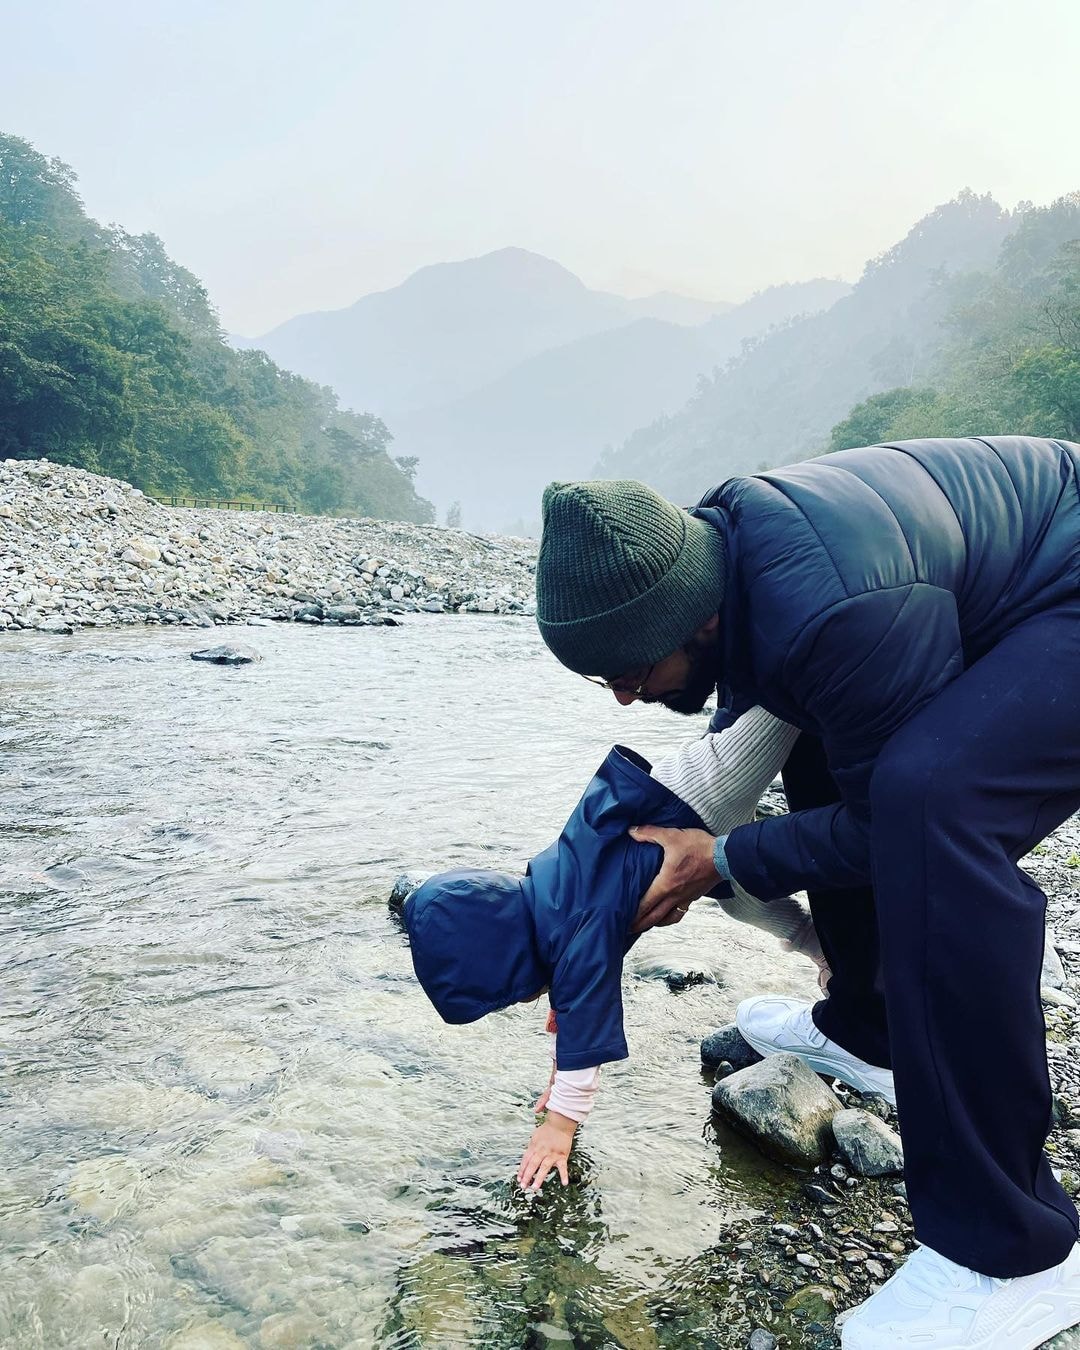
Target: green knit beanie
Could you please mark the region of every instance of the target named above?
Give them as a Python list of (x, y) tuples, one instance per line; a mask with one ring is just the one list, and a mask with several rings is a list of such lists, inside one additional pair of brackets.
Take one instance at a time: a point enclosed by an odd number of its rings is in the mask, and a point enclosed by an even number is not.
[(580, 674), (614, 678), (659, 661), (680, 648), (721, 606), (725, 580), (725, 548), (718, 530), (680, 510), (641, 482), (624, 480), (550, 484), (543, 494), (543, 529), (536, 574), (537, 620), (543, 640), (561, 663)]

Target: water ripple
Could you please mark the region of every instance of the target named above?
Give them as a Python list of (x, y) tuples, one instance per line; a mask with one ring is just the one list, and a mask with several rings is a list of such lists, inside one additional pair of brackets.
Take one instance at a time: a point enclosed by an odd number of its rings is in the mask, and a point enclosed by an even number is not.
[[(0, 791), (0, 941), (1, 1344), (7, 1348), (104, 1346), (213, 1350), (242, 1346), (364, 1346), (683, 1345), (700, 1338), (700, 1316), (671, 1274), (709, 1250), (719, 1215), (751, 1211), (777, 1180), (743, 1142), (708, 1127), (708, 1087), (698, 1071), (696, 1045), (775, 960), (767, 940), (705, 912), (648, 941), (648, 962), (627, 978), (626, 1016), (634, 1060), (606, 1071), (603, 1098), (573, 1160), (575, 1185), (528, 1203), (509, 1184), (531, 1125), (529, 1104), (548, 1072), (540, 1015), (522, 1008), (461, 1029), (440, 1025), (413, 981), (405, 941), (384, 903), (397, 872), (458, 864), (516, 867), (553, 837), (590, 774), (616, 738), (655, 756), (694, 728), (655, 709), (625, 711), (554, 664), (526, 621), (435, 620), (387, 630), (260, 629), (253, 640), (266, 658), (255, 668), (227, 672), (191, 664), (187, 632), (125, 632), (55, 640), (7, 635)], [(673, 996), (660, 976), (665, 960), (710, 970), (718, 982)], [(795, 991), (813, 987), (805, 965), (791, 960), (773, 982)]]

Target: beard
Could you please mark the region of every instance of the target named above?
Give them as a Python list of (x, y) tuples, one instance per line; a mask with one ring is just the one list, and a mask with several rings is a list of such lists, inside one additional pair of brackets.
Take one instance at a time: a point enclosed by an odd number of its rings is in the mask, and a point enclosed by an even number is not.
[(689, 660), (689, 667), (683, 688), (656, 696), (646, 696), (641, 700), (646, 703), (657, 703), (678, 714), (690, 716), (700, 714), (716, 689), (715, 654), (696, 640), (693, 639), (682, 647)]

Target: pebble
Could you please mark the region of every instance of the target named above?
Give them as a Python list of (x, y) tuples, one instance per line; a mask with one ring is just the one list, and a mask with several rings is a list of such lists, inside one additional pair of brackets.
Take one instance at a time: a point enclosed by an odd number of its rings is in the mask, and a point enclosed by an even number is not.
[(747, 1344), (747, 1350), (776, 1350), (778, 1343), (776, 1337), (770, 1332), (762, 1328), (756, 1328), (752, 1333)]

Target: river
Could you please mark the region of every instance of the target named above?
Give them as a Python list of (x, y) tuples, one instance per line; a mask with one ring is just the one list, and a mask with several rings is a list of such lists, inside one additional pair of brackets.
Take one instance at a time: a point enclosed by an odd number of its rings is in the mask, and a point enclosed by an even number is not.
[[(607, 1069), (599, 1105), (576, 1150), (572, 1188), (525, 1200), (511, 1183), (548, 1067), (541, 1009), (519, 1008), (461, 1029), (440, 1025), (415, 984), (403, 935), (385, 903), (396, 874), (468, 863), (516, 869), (555, 835), (592, 771), (615, 739), (655, 757), (701, 727), (657, 708), (628, 709), (556, 666), (527, 620), (414, 618), (398, 629), (249, 628), (210, 636), (254, 644), (264, 662), (231, 670), (189, 661), (203, 634), (173, 630), (5, 638), (0, 795), (0, 1035), (4, 1056), (0, 1074), (0, 1345), (22, 1347), (338, 1347), (727, 1346), (711, 1248), (724, 1219), (755, 1214), (795, 1181), (712, 1123), (696, 1046), (749, 993), (767, 987), (813, 994), (813, 968), (707, 907), (636, 947), (625, 984), (630, 1062)], [(662, 973), (690, 966), (712, 980), (674, 994)]]

